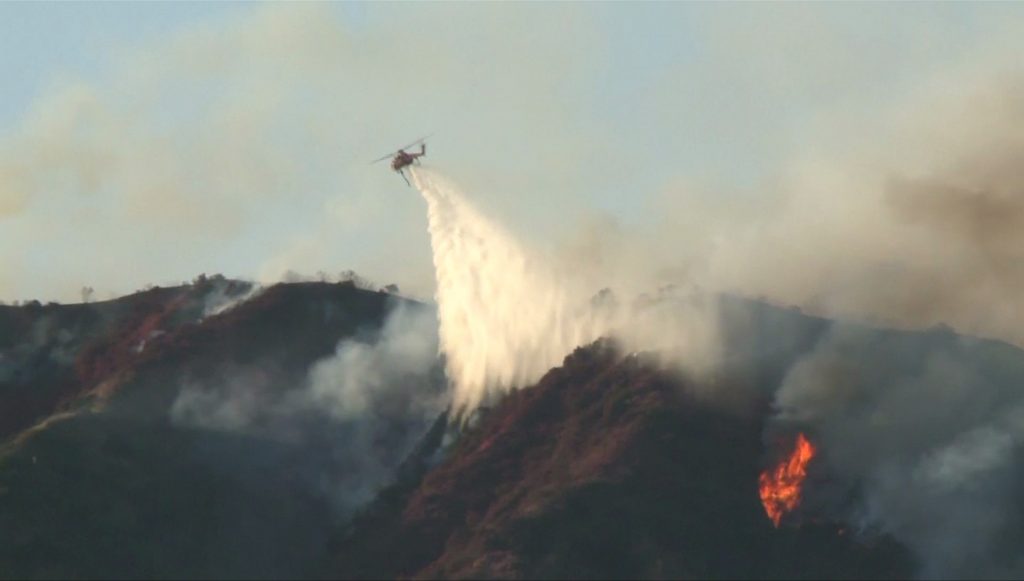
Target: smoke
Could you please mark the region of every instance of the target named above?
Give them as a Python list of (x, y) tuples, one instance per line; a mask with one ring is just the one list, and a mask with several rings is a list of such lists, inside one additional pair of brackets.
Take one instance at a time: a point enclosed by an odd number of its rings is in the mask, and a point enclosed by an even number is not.
[(989, 73), (960, 76), (877, 117), (886, 128), (862, 133), (842, 144), (839, 137), (816, 144), (819, 151), (806, 154), (781, 171), (778, 182), (764, 192), (768, 201), (759, 216), (713, 216), (709, 249), (698, 265), (709, 286), (756, 296), (765, 296), (825, 315), (867, 318), (904, 327), (923, 328), (942, 323), (966, 333), (998, 338), (1024, 345), (1021, 302), (1024, 280), (1021, 268), (1024, 216), (1020, 164), (1024, 156), (1024, 144), (1019, 137), (1024, 121), (1022, 75)]
[(438, 359), (437, 318), (431, 310), (399, 307), (390, 316), (376, 342), (345, 341), (339, 345), (334, 356), (319, 362), (311, 369), (306, 392), (289, 403), (301, 409), (317, 409), (347, 426), (345, 448), (345, 472), (341, 475), (344, 494), (333, 494), (344, 508), (350, 510), (370, 501), (380, 488), (394, 478), (396, 469), (426, 432), (430, 425), (446, 407), (449, 399)]
[[(592, 141), (542, 89), (556, 83), (569, 87), (592, 70), (593, 23), (573, 8), (512, 6), (373, 6), (362, 25), (347, 18), (351, 7), (305, 4), (252, 6), (230, 20), (201, 22), (107, 54), (96, 63), (100, 72), (79, 79), (70, 70), (49, 81), (0, 139), (0, 252), (5, 298), (74, 299), (83, 284), (118, 292), (192, 276), (196, 272), (231, 272), (266, 282), (289, 269), (310, 272), (346, 264), (379, 280), (396, 281), (404, 288), (431, 294), (429, 260), (416, 204), (394, 203), (395, 177), (368, 167), (366, 162), (421, 134), (443, 128), (451, 147), (477, 171), (495, 163), (477, 144), (482, 133), (507, 156), (534, 167), (561, 150), (586, 151)], [(539, 126), (574, 128), (541, 148), (527, 138)], [(575, 30), (571, 43), (563, 37), (567, 26)]]
[[(784, 367), (774, 395), (778, 414), (773, 425), (809, 430), (821, 446), (823, 462), (834, 481), (857, 490), (852, 508), (839, 516), (864, 529), (885, 531), (906, 544), (921, 559), (923, 576), (1018, 576), (1022, 562), (1011, 539), (1024, 538), (1024, 521), (1009, 509), (1024, 500), (1020, 495), (1024, 402), (1016, 389), (1024, 380), (1024, 355), (1008, 345), (956, 335), (946, 327), (929, 332), (885, 331), (850, 323), (829, 324), (803, 353), (800, 345), (809, 323), (787, 324), (803, 316), (793, 309), (778, 317), (752, 357), (765, 357)], [(430, 169), (414, 168), (410, 175), (426, 201), (436, 271), (441, 350), (446, 354), (456, 405), (470, 409), (498, 391), (532, 383), (575, 347), (607, 334), (618, 337), (631, 348), (655, 350), (668, 361), (690, 369), (711, 361), (727, 374), (733, 365), (751, 363), (721, 358), (723, 336), (716, 326), (719, 305), (699, 292), (668, 287), (655, 294), (620, 303), (612, 291), (594, 293), (590, 283), (601, 278), (619, 282), (640, 272), (639, 267), (618, 271), (619, 257), (593, 252), (609, 260), (574, 272), (556, 267), (557, 258), (512, 236), (508, 231), (478, 212), (455, 186)], [(871, 300), (873, 279), (852, 289), (819, 286), (809, 307), (834, 314), (840, 307), (887, 306), (875, 312), (910, 326), (935, 320), (892, 309), (893, 303)], [(757, 258), (795, 260), (766, 245)], [(887, 185), (878, 199), (884, 200), (907, 190)], [(925, 311), (934, 318), (967, 311), (934, 309)], [(808, 285), (826, 280), (822, 272), (799, 279)], [(864, 255), (848, 276), (873, 260)], [(891, 206), (880, 205), (874, 215), (883, 217)], [(891, 295), (895, 289), (879, 287), (878, 292)], [(842, 273), (840, 261), (831, 273)], [(866, 319), (873, 312), (858, 311)]]
[(1023, 570), (1018, 548), (1024, 533), (1024, 520), (1020, 516), (1024, 432), (1024, 398), (1018, 388), (1024, 380), (1024, 354), (1004, 343), (966, 338), (944, 329), (923, 333), (878, 330), (835, 322), (809, 352), (793, 362), (777, 393), (775, 426), (809, 430), (821, 446), (823, 467), (835, 483), (846, 483), (856, 490), (853, 507), (841, 516), (863, 530), (882, 530), (903, 542), (917, 554), (923, 577), (1000, 576), (1019, 577)]
[(108, 323), (109, 319), (105, 313), (90, 306), (62, 311), (56, 306), (43, 306), (31, 303), (21, 307), (7, 307), (6, 328), (0, 341), (0, 385), (32, 385), (39, 381), (49, 385), (58, 369), (67, 368), (73, 365), (82, 347), (86, 345), (96, 331)]
[(633, 349), (655, 349), (675, 359), (708, 360), (708, 352), (714, 349), (708, 308), (697, 295), (674, 296), (673, 289), (663, 289), (660, 297), (643, 297), (621, 305), (611, 290), (588, 286), (587, 278), (557, 267), (555, 261), (539, 250), (528, 247), (472, 207), (455, 186), (429, 169), (413, 168), (410, 172), (413, 182), (427, 202), (429, 230), (437, 281), (436, 299), (439, 315), (441, 346), (447, 358), (448, 373), (455, 386), (454, 403), (457, 408), (470, 411), (496, 393), (533, 383), (577, 347), (607, 335), (615, 335)]
[[(815, 313), (918, 329), (944, 323), (962, 332), (1024, 344), (1024, 80), (1013, 60), (1007, 72), (988, 65), (1019, 55), (1019, 40), (995, 46), (996, 56), (972, 52), (984, 69), (953, 70), (947, 52), (888, 70), (888, 78), (924, 88), (888, 109), (891, 85), (875, 76), (921, 37), (898, 27), (886, 42), (864, 42), (863, 29), (899, 19), (838, 17), (850, 30), (780, 14), (783, 28), (759, 18), (723, 19), (705, 67), (640, 66), (654, 56), (693, 60), (666, 45), (632, 57), (605, 49), (628, 34), (600, 35), (585, 14), (568, 10), (539, 15), (521, 7), (457, 20), (454, 13), (397, 5), (377, 18), (384, 35), (349, 28), (319, 6), (267, 6), (232, 26), (200, 27), (133, 54), (102, 83), (65, 82), (45, 94), (0, 146), (0, 216), (4, 221), (4, 283), (27, 295), (61, 283), (73, 297), (84, 281), (140, 285), (174, 271), (220, 270), (219, 262), (244, 253), (243, 265), (273, 278), (291, 268), (337, 265), (339, 249), (388, 248), (363, 258), (392, 274), (410, 268), (420, 217), (391, 200), (394, 177), (350, 178), (424, 120), (444, 128), (475, 194), (489, 182), (505, 206), (538, 209), (524, 221), (539, 230), (574, 230), (593, 190), (635, 219), (648, 186), (665, 188), (662, 203), (636, 224), (598, 219), (565, 249), (554, 250), (477, 210), (458, 189), (430, 171), (415, 170), (412, 177), (426, 200), (437, 287), (439, 338), (400, 318), (377, 342), (347, 341), (287, 400), (263, 385), (260, 370), (242, 371), (220, 387), (188, 384), (175, 406), (175, 421), (210, 427), (292, 433), (310, 416), (352, 430), (354, 451), (365, 452), (377, 436), (372, 421), (404, 408), (417, 418), (440, 405), (431, 394), (399, 389), (439, 349), (445, 353), (456, 404), (469, 409), (496, 392), (533, 382), (575, 347), (611, 333), (634, 349), (655, 349), (691, 370), (722, 364), (714, 298), (720, 291), (767, 298)], [(786, 371), (778, 387), (779, 420), (813, 427), (832, 471), (863, 488), (860, 518), (891, 532), (919, 552), (929, 574), (1019, 571), (1008, 539), (1019, 539), (1020, 440), (1018, 351), (938, 335), (925, 347), (853, 326), (836, 326)], [(738, 143), (757, 142), (768, 179), (751, 198), (666, 174), (679, 163), (750, 175)], [(866, 110), (810, 131), (793, 120), (820, 114), (808, 93), (827, 101), (864, 99)], [(637, 70), (666, 69), (644, 85), (607, 78), (607, 64), (618, 58)], [(610, 121), (589, 98), (598, 86), (632, 113)], [(913, 71), (924, 61), (946, 78), (926, 87)], [(770, 329), (772, 344), (790, 345), (786, 328)], [(806, 143), (807, 151), (786, 162), (790, 140)], [(931, 45), (956, 46), (945, 34), (929, 34)], [(330, 218), (310, 228), (312, 212)], [(994, 29), (978, 20), (979, 37)]]
[(437, 318), (431, 309), (399, 306), (390, 314), (378, 337), (371, 343), (356, 340), (342, 341), (333, 356), (316, 363), (310, 371), (306, 393), (302, 397), (311, 405), (338, 419), (350, 419), (384, 411), (394, 414), (411, 413), (416, 416), (423, 415), (432, 419), (443, 410), (446, 404), (441, 396), (431, 389), (430, 381), (434, 366), (438, 363)]
[(394, 477), (397, 468), (449, 402), (438, 361), (437, 320), (431, 309), (398, 303), (380, 329), (339, 342), (334, 354), (313, 364), (299, 388), (282, 387), (279, 370), (252, 366), (228, 369), (212, 379), (186, 381), (170, 409), (170, 418), (177, 425), (235, 432), (302, 443), (309, 451), (306, 479), (315, 491), (330, 498), (343, 517), (367, 502)]
[[(1022, 258), (1020, 176), (1024, 147), (1020, 137), (1024, 115), (1021, 76), (988, 70), (956, 72), (889, 109), (872, 111), (872, 120), (839, 120), (818, 136), (811, 149), (780, 168), (754, 199), (708, 187), (670, 188), (656, 216), (638, 226), (614, 220), (596, 219), (564, 249), (543, 248), (542, 240), (500, 225), (475, 209), (455, 187), (430, 171), (416, 170), (412, 178), (427, 200), (441, 323), (441, 340), (460, 403), (471, 406), (492, 391), (530, 383), (574, 347), (614, 330), (639, 350), (680, 339), (672, 351), (690, 367), (710, 366), (720, 349), (713, 296), (725, 292), (797, 306), (806, 312), (919, 330), (946, 323), (960, 332), (1002, 339), (1024, 346)], [(654, 315), (640, 322), (633, 311), (637, 293), (668, 287), (702, 305), (672, 324)], [(616, 314), (590, 308), (589, 299), (606, 286), (622, 301)], [(577, 231), (578, 214), (561, 214), (567, 230)]]
[(254, 283), (230, 281), (218, 277), (213, 280), (213, 288), (203, 295), (202, 318), (213, 316), (226, 312), (260, 295), (266, 289), (261, 285)]
[[(1020, 517), (1024, 426), (1024, 356), (1019, 349), (986, 337), (1024, 346), (1024, 238), (1024, 173), (1024, 75), (971, 71), (925, 91), (846, 136), (827, 141), (781, 170), (755, 207), (736, 200), (718, 205), (684, 190), (664, 211), (664, 219), (647, 231), (598, 221), (564, 255), (528, 244), (477, 211), (457, 188), (430, 170), (414, 169), (411, 176), (427, 202), (436, 276), (441, 340), (459, 405), (472, 407), (497, 391), (531, 383), (576, 346), (606, 334), (626, 338), (632, 349), (656, 349), (686, 368), (715, 366), (727, 373), (740, 362), (722, 358), (724, 330), (716, 327), (717, 302), (706, 298), (727, 292), (797, 306), (805, 312), (895, 329), (889, 332), (850, 322), (831, 324), (804, 348), (802, 332), (781, 320), (802, 316), (789, 310), (749, 356), (767, 357), (782, 370), (775, 382), (776, 426), (806, 428), (820, 444), (824, 469), (855, 492), (852, 506), (841, 516), (864, 529), (883, 530), (915, 551), (924, 576), (1020, 576), (1024, 570), (1017, 546), (1024, 535), (1024, 518)], [(669, 290), (642, 301), (633, 292), (643, 286)], [(650, 317), (637, 317), (644, 302), (661, 307)], [(590, 301), (603, 286), (626, 292), (599, 295), (602, 300)]]
[(234, 371), (218, 381), (215, 387), (200, 383), (186, 382), (170, 408), (171, 421), (179, 425), (226, 431), (237, 431), (251, 427), (265, 414), (274, 410), (273, 403), (276, 397), (267, 380), (269, 376), (258, 369), (242, 369)]
[[(887, 332), (851, 323), (832, 323), (804, 352), (788, 362), (774, 398), (778, 414), (772, 427), (808, 430), (820, 445), (824, 471), (855, 490), (853, 505), (843, 516), (861, 528), (889, 533), (915, 551), (924, 577), (1019, 577), (1024, 571), (1018, 547), (1024, 533), (1021, 515), (1024, 448), (1024, 353), (1012, 345), (953, 333), (993, 338), (1024, 347), (1024, 238), (1024, 140), (1024, 77), (1017, 71), (956, 76), (895, 110), (878, 114), (887, 128), (827, 152), (805, 156), (775, 185), (774, 204), (755, 220), (724, 216), (714, 222), (718, 234), (696, 268), (711, 287), (796, 305), (808, 312), (898, 329)], [(780, 324), (770, 342), (789, 345), (789, 330)]]

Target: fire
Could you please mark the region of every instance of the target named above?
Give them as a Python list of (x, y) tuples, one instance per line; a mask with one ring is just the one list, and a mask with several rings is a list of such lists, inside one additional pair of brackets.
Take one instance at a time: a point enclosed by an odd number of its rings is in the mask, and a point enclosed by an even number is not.
[(779, 526), (783, 515), (792, 511), (799, 506), (801, 498), (801, 490), (806, 474), (807, 465), (815, 453), (815, 449), (802, 433), (797, 436), (794, 450), (787, 458), (774, 468), (765, 470), (759, 477), (759, 491), (761, 500), (768, 516), (776, 527)]

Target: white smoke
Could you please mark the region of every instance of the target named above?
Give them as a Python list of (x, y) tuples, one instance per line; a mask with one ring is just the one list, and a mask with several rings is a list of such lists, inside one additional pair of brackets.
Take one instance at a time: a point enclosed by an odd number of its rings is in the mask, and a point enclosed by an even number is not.
[[(924, 334), (880, 330), (833, 322), (805, 355), (794, 360), (776, 395), (777, 420), (810, 431), (821, 448), (821, 460), (833, 482), (857, 482), (859, 501), (849, 520), (860, 527), (884, 531), (908, 546), (919, 560), (921, 577), (1019, 578), (1024, 567), (1018, 548), (1024, 526), (1020, 513), (1024, 430), (1024, 399), (1019, 388), (1024, 378), (1021, 352), (1003, 343), (965, 338), (943, 329)], [(785, 337), (785, 329), (777, 329), (774, 337)]]
[(393, 310), (382, 329), (380, 337), (373, 343), (351, 340), (340, 342), (333, 357), (318, 361), (309, 372), (307, 389), (300, 395), (305, 405), (315, 407), (338, 419), (347, 420), (380, 413), (385, 407), (393, 415), (399, 415), (394, 408), (398, 406), (413, 416), (433, 420), (447, 405), (444, 395), (425, 388), (430, 382), (431, 370), (437, 362), (438, 341), (437, 336), (437, 319), (432, 311), (399, 306)]
[(218, 315), (234, 308), (261, 294), (266, 289), (261, 285), (253, 283), (243, 292), (230, 292), (228, 285), (217, 285), (213, 291), (204, 297), (203, 318)]
[(185, 381), (170, 409), (170, 419), (176, 425), (303, 442), (312, 449), (328, 448), (330, 461), (315, 467), (317, 491), (326, 493), (343, 516), (366, 503), (394, 476), (394, 472), (449, 402), (438, 364), (437, 320), (432, 309), (401, 303), (394, 306), (380, 330), (340, 340), (333, 354), (312, 364), (300, 386), (291, 390), (272, 362), (232, 367), (211, 378)]
[(213, 389), (200, 383), (186, 382), (169, 410), (171, 421), (178, 425), (225, 431), (241, 431), (249, 428), (271, 409), (273, 409), (275, 397), (266, 380), (266, 375), (257, 369), (234, 370), (230, 376), (225, 378)]

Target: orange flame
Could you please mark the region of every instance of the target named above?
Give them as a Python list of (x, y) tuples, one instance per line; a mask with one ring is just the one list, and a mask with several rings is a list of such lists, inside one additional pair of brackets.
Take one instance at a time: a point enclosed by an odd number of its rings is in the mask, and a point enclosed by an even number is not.
[(795, 448), (787, 458), (773, 469), (765, 470), (759, 477), (759, 491), (761, 500), (767, 514), (777, 529), (780, 524), (783, 515), (792, 511), (799, 506), (801, 498), (801, 490), (806, 474), (807, 465), (815, 453), (815, 449), (802, 433), (797, 436)]

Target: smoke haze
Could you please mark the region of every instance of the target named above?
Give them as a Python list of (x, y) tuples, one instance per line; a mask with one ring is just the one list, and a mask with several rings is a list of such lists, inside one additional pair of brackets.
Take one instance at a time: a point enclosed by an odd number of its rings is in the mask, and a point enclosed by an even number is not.
[[(851, 145), (798, 162), (772, 189), (773, 206), (762, 212), (729, 212), (706, 203), (674, 208), (678, 213), (703, 211), (708, 221), (682, 233), (668, 225), (646, 232), (597, 221), (562, 250), (532, 247), (471, 208), (460, 191), (429, 170), (414, 170), (415, 183), (427, 200), (437, 276), (442, 345), (460, 402), (471, 406), (484, 398), (477, 389), (525, 385), (578, 345), (606, 333), (630, 338), (631, 349), (657, 349), (660, 339), (685, 328), (690, 340), (663, 354), (688, 370), (723, 351), (713, 300), (690, 300), (691, 310), (673, 320), (660, 316), (644, 327), (629, 308), (617, 312), (587, 301), (602, 280), (609, 288), (677, 284), (693, 298), (727, 291), (799, 306), (806, 312), (882, 326), (933, 331), (923, 334), (883, 331), (850, 322), (832, 324), (809, 351), (789, 360), (776, 395), (777, 426), (808, 430), (820, 440), (825, 466), (835, 478), (858, 491), (853, 507), (842, 516), (861, 530), (885, 530), (915, 550), (924, 577), (1018, 577), (1023, 566), (1013, 539), (1024, 538), (1024, 522), (1015, 511), (1022, 499), (1021, 352), (1005, 344), (955, 335), (947, 329), (1022, 345), (1020, 249), (1023, 143), (1022, 77), (1016, 74), (971, 75), (958, 89), (926, 96), (896, 114), (884, 140), (864, 147)], [(790, 343), (785, 327), (777, 327), (765, 350)], [(726, 373), (733, 361), (717, 360)]]
[(226, 370), (214, 381), (184, 384), (170, 410), (171, 419), (176, 425), (242, 433), (301, 442), (313, 449), (327, 448), (329, 463), (310, 467), (311, 486), (333, 500), (343, 518), (366, 503), (394, 477), (397, 467), (449, 403), (438, 359), (437, 320), (431, 308), (399, 304), (391, 311), (381, 330), (339, 342), (334, 354), (313, 364), (303, 385), (295, 389), (284, 389), (270, 380), (273, 371), (255, 366)]
[[(672, 248), (668, 269), (678, 266), (678, 253), (705, 256), (689, 229), (711, 230), (717, 219), (741, 224), (730, 236), (752, 228), (743, 222), (785, 203), (772, 184), (788, 192), (793, 160), (845, 143), (890, 144), (888, 119), (922, 109), (935, 78), (954, 77), (950, 85), (979, 86), (960, 71), (990, 70), (1020, 49), (1014, 6), (972, 8), (971, 27), (954, 7), (789, 7), (504, 5), (360, 5), (270, 4), (145, 37), (146, 42), (95, 52), (97, 71), (57, 70), (11, 118), (0, 140), (0, 299), (74, 300), (83, 284), (97, 288), (98, 297), (190, 279), (201, 271), (274, 282), (289, 269), (305, 274), (349, 268), (426, 297), (434, 292), (428, 242), (418, 204), (401, 196), (401, 182), (366, 162), (418, 136), (438, 131), (431, 154), (474, 195), (474, 203), (520, 239), (527, 235), (547, 242), (575, 236), (577, 217), (615, 225), (630, 238), (645, 232), (644, 263)], [(912, 148), (899, 147), (892, 165), (902, 166)], [(902, 113), (884, 115), (902, 99)], [(0, 19), (14, 29), (19, 19)], [(862, 30), (877, 32), (869, 43)]]
[[(804, 12), (760, 7), (741, 19), (730, 9), (712, 9), (695, 20), (714, 32), (698, 52), (676, 46), (640, 48), (627, 20), (560, 5), (540, 15), (536, 6), (382, 8), (374, 29), (340, 21), (323, 5), (265, 5), (238, 22), (192, 28), (125, 56), (101, 82), (66, 79), (43, 93), (0, 143), (0, 279), (6, 296), (76, 295), (82, 284), (140, 285), (232, 265), (269, 282), (291, 271), (353, 269), (437, 299), (437, 320), (396, 312), (377, 342), (347, 341), (287, 400), (272, 399), (257, 370), (242, 370), (218, 387), (186, 385), (174, 409), (179, 423), (233, 430), (295, 428), (294, 418), (312, 415), (348, 423), (353, 458), (367, 478), (343, 486), (364, 500), (412, 441), (399, 442), (383, 461), (368, 451), (377, 436), (372, 420), (398, 412), (429, 421), (446, 403), (435, 394), (411, 391), (443, 351), (456, 405), (468, 410), (508, 389), (531, 384), (577, 346), (611, 333), (633, 350), (654, 350), (690, 374), (727, 367), (716, 297), (721, 293), (759, 297), (830, 317), (919, 331), (942, 324), (966, 334), (1024, 345), (1024, 75), (1020, 67), (1020, 19), (986, 11), (960, 36), (928, 6), (898, 13), (906, 21), (861, 7)], [(775, 399), (778, 425), (809, 428), (829, 469), (858, 491), (857, 507), (843, 518), (890, 532), (916, 551), (926, 576), (1020, 576), (1022, 413), (1020, 354), (1012, 348), (935, 331), (926, 342), (845, 323), (832, 327), (785, 368)], [(447, 129), (440, 162), (464, 188), (426, 168), (410, 172), (427, 208), (427, 223), (397, 177), (366, 163), (414, 136)], [(791, 338), (780, 328), (770, 340), (786, 346)]]

